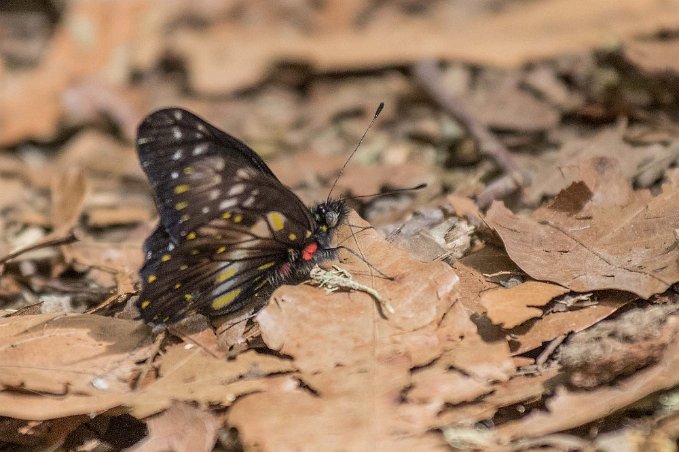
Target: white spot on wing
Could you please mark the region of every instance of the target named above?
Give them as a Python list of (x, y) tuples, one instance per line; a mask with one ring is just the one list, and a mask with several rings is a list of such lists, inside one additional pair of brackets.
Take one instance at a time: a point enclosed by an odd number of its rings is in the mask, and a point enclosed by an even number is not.
[(198, 130), (202, 132), (207, 132), (207, 130), (204, 124), (200, 123), (197, 123), (196, 128)]
[(173, 134), (174, 138), (178, 140), (182, 138), (183, 134), (180, 128), (178, 127), (173, 127)]
[(137, 144), (140, 145), (146, 144), (146, 143), (154, 141), (154, 138), (152, 137), (139, 137), (137, 140)]
[(201, 210), (202, 213), (205, 214), (209, 213), (210, 209), (208, 206), (204, 206)]
[(172, 179), (176, 179), (180, 176), (179, 175), (177, 171), (173, 171), (172, 173), (171, 171), (171, 177)]
[(195, 156), (202, 154), (207, 150), (208, 146), (208, 145), (204, 143), (196, 146), (193, 150), (192, 154)]
[(214, 190), (211, 190), (208, 196), (210, 200), (214, 200), (218, 198), (221, 193), (221, 190), (217, 189), (212, 189)]
[(251, 177), (250, 173), (246, 170), (242, 168), (241, 168), (237, 170), (236, 175), (239, 178), (245, 180), (249, 179)]
[(231, 196), (237, 195), (243, 192), (245, 188), (245, 185), (243, 184), (236, 184), (229, 190), (228, 195)]
[(221, 211), (226, 210), (236, 205), (237, 203), (236, 199), (235, 198), (231, 198), (225, 200), (220, 203), (219, 208)]
[(181, 120), (183, 116), (183, 115), (182, 111), (177, 110), (175, 111), (174, 112), (174, 116), (176, 120)]
[(246, 207), (252, 207), (255, 201), (255, 197), (253, 196), (248, 197), (243, 203), (243, 206)]
[(177, 160), (179, 160), (182, 156), (183, 153), (181, 149), (179, 149), (172, 155), (172, 159), (176, 161)]

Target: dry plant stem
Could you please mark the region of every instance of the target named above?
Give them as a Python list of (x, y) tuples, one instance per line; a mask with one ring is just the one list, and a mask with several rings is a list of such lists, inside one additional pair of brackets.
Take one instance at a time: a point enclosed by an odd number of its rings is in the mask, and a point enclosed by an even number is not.
[(552, 354), (563, 342), (568, 335), (564, 334), (557, 337), (551, 341), (548, 345), (540, 354), (536, 360), (536, 366), (541, 369)]
[(152, 351), (145, 363), (143, 368), (134, 386), (134, 390), (138, 389), (141, 384), (146, 377), (151, 368), (156, 357), (160, 350), (162, 344), (166, 336), (166, 331), (164, 328), (158, 335), (155, 339)]
[(367, 293), (377, 301), (384, 310), (390, 314), (394, 314), (395, 312), (392, 306), (385, 300), (381, 296), (376, 290), (367, 286), (361, 284), (353, 280), (349, 272), (334, 265), (332, 271), (328, 271), (316, 266), (311, 271), (310, 275), (311, 281), (320, 287), (325, 288), (327, 292), (333, 292), (341, 288), (345, 289), (361, 291)]
[(37, 243), (24, 247), (11, 253), (0, 259), (0, 265), (21, 255), (28, 252), (44, 248), (72, 243), (78, 240), (73, 231), (72, 230), (64, 237), (42, 240)]
[(468, 132), (476, 141), (482, 154), (491, 157), (503, 171), (505, 175), (494, 181), (487, 188), (477, 199), (477, 204), (483, 208), (488, 206), (492, 200), (501, 198), (515, 191), (527, 183), (527, 177), (517, 166), (507, 148), (483, 125), (462, 108), (460, 103), (447, 90), (441, 79), (441, 74), (435, 60), (422, 60), (415, 65), (413, 73), (417, 82), (438, 106), (455, 118)]

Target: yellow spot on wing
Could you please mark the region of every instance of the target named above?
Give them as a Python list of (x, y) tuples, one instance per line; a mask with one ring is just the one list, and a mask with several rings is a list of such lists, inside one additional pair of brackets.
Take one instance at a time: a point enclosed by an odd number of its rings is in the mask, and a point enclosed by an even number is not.
[(180, 267), (180, 270), (184, 270), (188, 269), (188, 265), (184, 264), (183, 263)]
[(267, 281), (269, 280), (265, 279), (259, 283), (255, 288), (254, 290), (256, 291), (260, 289), (269, 282)]
[(193, 295), (189, 293), (185, 294), (184, 293), (184, 297), (186, 301), (191, 301), (193, 299)]
[(288, 237), (289, 239), (289, 240), (293, 241), (296, 240), (297, 237), (296, 234), (292, 233), (290, 233)]
[(141, 304), (141, 308), (143, 309), (147, 308), (150, 304), (151, 303), (150, 300), (144, 300)]
[(329, 228), (325, 225), (323, 225), (319, 228), (324, 232), (326, 232), (328, 229)]
[(259, 270), (265, 270), (269, 268), (274, 265), (274, 262), (268, 262), (270, 263), (266, 263), (259, 266), (258, 267)]
[(191, 232), (187, 235), (187, 239), (190, 240), (192, 240), (196, 238), (196, 234), (195, 232)]
[(222, 215), (222, 216), (224, 219), (228, 219), (233, 215), (229, 212), (227, 212)]
[(311, 236), (312, 232), (309, 230), (307, 230), (305, 234), (306, 238), (309, 238)]
[(185, 222), (189, 220), (190, 219), (190, 215), (186, 214), (185, 214), (180, 217), (180, 222)]
[(187, 206), (188, 208), (188, 202), (184, 201), (183, 201), (176, 203), (175, 208), (177, 210), (181, 210), (186, 208)]
[(241, 215), (237, 215), (235, 216), (233, 221), (236, 223), (238, 223), (242, 221), (242, 217)]
[(267, 214), (268, 221), (270, 222), (272, 228), (275, 232), (282, 230), (284, 226), (285, 218), (280, 212), (273, 211)]
[(224, 252), (226, 249), (227, 248), (223, 246), (221, 247), (216, 250), (216, 254), (220, 254)]
[(220, 309), (230, 303), (240, 294), (241, 290), (239, 287), (215, 299), (212, 303), (212, 308), (216, 310)]
[(174, 288), (177, 289), (181, 287), (181, 283), (176, 283), (178, 284), (175, 284)]
[(147, 282), (149, 283), (153, 283), (157, 279), (156, 275), (152, 275), (154, 274), (147, 276)]
[(183, 184), (175, 187), (174, 191), (176, 194), (180, 194), (189, 191), (189, 187), (187, 184)]
[(166, 262), (170, 260), (171, 260), (171, 256), (168, 254), (166, 254), (162, 256), (161, 259), (162, 262)]
[(237, 272), (237, 268), (234, 266), (221, 273), (216, 277), (215, 282), (220, 283), (221, 283), (227, 280), (233, 276)]
[(184, 167), (184, 171), (183, 169), (184, 174), (188, 175), (193, 173), (193, 168), (191, 167), (186, 167), (185, 169)]

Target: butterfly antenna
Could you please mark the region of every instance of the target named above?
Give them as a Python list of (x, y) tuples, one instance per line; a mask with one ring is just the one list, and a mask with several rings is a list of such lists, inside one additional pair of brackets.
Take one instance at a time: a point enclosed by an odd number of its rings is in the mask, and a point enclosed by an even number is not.
[(416, 191), (427, 187), (427, 183), (422, 183), (412, 187), (399, 188), (380, 193), (373, 194), (367, 195), (349, 196), (341, 199), (343, 200), (349, 200), (365, 198), (387, 196), (402, 192), (411, 191)]
[(384, 106), (384, 102), (380, 102), (372, 119), (362, 136), (358, 142), (355, 148), (351, 153), (343, 165), (328, 194), (327, 201), (329, 201), (332, 193), (338, 181), (341, 177), (347, 165), (359, 148), (367, 134), (380, 114)]

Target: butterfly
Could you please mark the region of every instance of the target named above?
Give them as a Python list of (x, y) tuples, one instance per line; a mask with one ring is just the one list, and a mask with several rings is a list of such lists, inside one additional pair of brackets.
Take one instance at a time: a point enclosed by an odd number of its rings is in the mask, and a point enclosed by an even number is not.
[(150, 323), (173, 323), (196, 313), (210, 317), (234, 313), (254, 305), (253, 296), (269, 294), (282, 283), (298, 283), (308, 278), (311, 269), (318, 263), (337, 258), (337, 249), (331, 244), (336, 228), (346, 220), (348, 210), (343, 199), (327, 200), (309, 208), (276, 177), (259, 155), (244, 143), (188, 111), (178, 108), (167, 108), (148, 115), (139, 126), (136, 143), (140, 163), (152, 186), (160, 219), (158, 226), (144, 243), (145, 260), (140, 272), (142, 285), (137, 305), (143, 319)]

